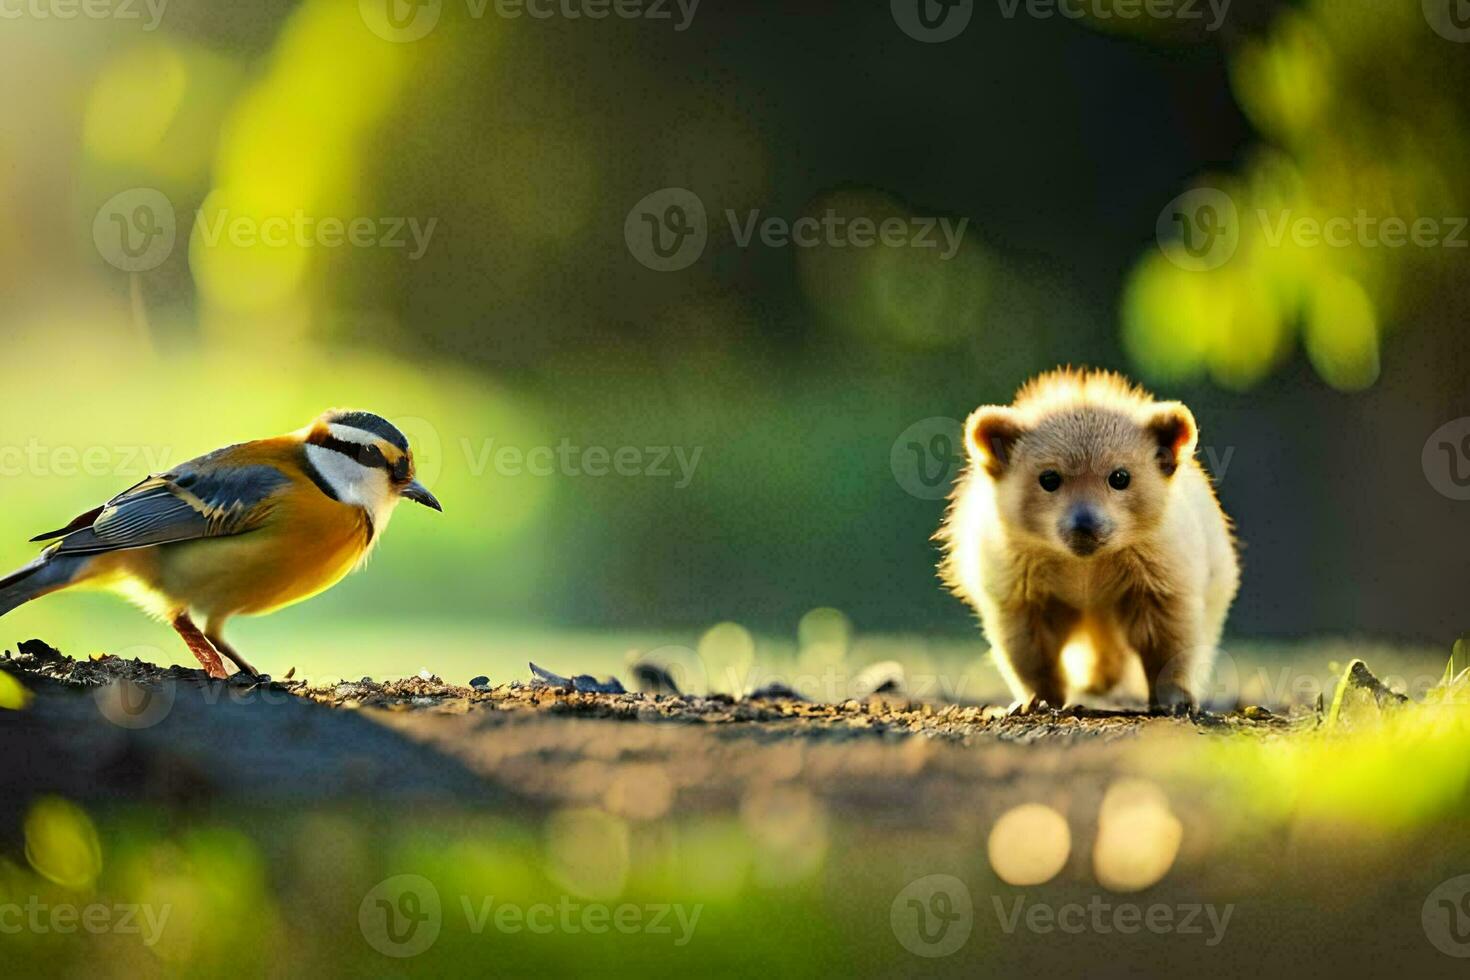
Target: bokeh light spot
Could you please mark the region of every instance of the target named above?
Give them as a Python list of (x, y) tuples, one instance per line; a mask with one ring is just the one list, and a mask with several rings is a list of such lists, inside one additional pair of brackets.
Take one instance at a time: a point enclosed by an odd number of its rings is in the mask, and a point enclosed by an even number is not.
[(801, 881), (814, 873), (821, 867), (828, 849), (828, 818), (824, 805), (805, 788), (789, 784), (753, 788), (741, 802), (741, 817), (757, 847), (755, 873), (758, 880), (767, 885), (786, 885)]
[(1309, 357), (1320, 375), (1335, 388), (1345, 391), (1356, 391), (1368, 388), (1378, 379), (1380, 368), (1377, 315), (1372, 300), (1357, 282), (1345, 276), (1336, 276), (1319, 281), (1312, 295), (1305, 326), (1305, 343)]
[(1103, 887), (1115, 892), (1133, 892), (1145, 889), (1160, 881), (1170, 870), (1178, 854), (1183, 832), (1182, 824), (1173, 813), (1162, 790), (1150, 781), (1129, 779), (1117, 782), (1108, 789), (1100, 806), (1098, 835), (1093, 856), (1095, 875)]
[(697, 653), (705, 668), (711, 692), (723, 691), (738, 696), (744, 693), (755, 658), (755, 642), (749, 631), (734, 622), (719, 623), (707, 631), (698, 642)]
[(102, 855), (100, 841), (92, 821), (81, 808), (67, 800), (55, 796), (41, 798), (33, 804), (24, 822), (25, 850), (27, 860), (36, 871), (44, 877), (73, 891), (84, 891), (90, 888), (102, 868)]
[(630, 865), (630, 844), (628, 828), (623, 820), (597, 809), (574, 809), (557, 812), (547, 821), (545, 858), (548, 875), (566, 890), (585, 899), (608, 900), (618, 897), (625, 887)]
[(992, 870), (1006, 883), (1018, 886), (1040, 885), (1054, 878), (1065, 865), (1071, 850), (1071, 834), (1065, 817), (1054, 809), (1043, 804), (1032, 803), (1018, 806), (1003, 814), (992, 829), (988, 842), (988, 854)]
[(100, 160), (115, 163), (135, 163), (147, 161), (165, 137), (182, 103), (189, 80), (185, 62), (177, 50), (162, 42), (152, 41), (128, 49), (105, 66), (98, 78), (88, 103), (84, 124), (84, 139), (87, 150)]
[(32, 692), (9, 674), (0, 670), (0, 709), (9, 710), (22, 710), (28, 707), (33, 698)]

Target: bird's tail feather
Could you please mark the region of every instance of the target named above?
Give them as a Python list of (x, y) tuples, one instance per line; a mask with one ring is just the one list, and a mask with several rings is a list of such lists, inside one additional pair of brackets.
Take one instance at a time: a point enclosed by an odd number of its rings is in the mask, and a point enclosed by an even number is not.
[(72, 581), (85, 563), (85, 556), (60, 556), (44, 555), (0, 580), (0, 616), (5, 615), (21, 604), (64, 587)]

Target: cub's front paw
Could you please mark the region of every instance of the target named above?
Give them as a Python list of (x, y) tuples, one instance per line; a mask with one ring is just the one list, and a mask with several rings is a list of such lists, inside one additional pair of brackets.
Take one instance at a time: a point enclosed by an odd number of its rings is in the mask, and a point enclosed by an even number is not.
[(1150, 695), (1149, 706), (1152, 713), (1169, 715), (1174, 717), (1193, 716), (1198, 710), (1194, 697), (1185, 689), (1174, 685), (1159, 685)]

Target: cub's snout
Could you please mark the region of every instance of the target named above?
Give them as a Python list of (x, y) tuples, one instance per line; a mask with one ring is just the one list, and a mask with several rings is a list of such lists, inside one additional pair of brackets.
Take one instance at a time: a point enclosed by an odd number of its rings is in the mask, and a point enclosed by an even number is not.
[(1084, 557), (1094, 554), (1106, 544), (1113, 531), (1113, 523), (1091, 505), (1079, 504), (1070, 509), (1062, 519), (1059, 529), (1060, 536), (1074, 554)]

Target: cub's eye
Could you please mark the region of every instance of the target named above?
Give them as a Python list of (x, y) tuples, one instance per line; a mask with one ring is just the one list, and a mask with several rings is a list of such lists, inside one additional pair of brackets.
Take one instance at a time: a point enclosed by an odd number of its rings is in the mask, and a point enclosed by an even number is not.
[(1121, 491), (1125, 490), (1131, 483), (1131, 475), (1128, 470), (1120, 468), (1113, 471), (1110, 475), (1108, 480), (1109, 484), (1114, 490)]
[(1056, 492), (1060, 487), (1062, 483), (1062, 478), (1060, 474), (1053, 470), (1047, 470), (1040, 474), (1039, 481), (1040, 485), (1046, 492), (1051, 493)]

